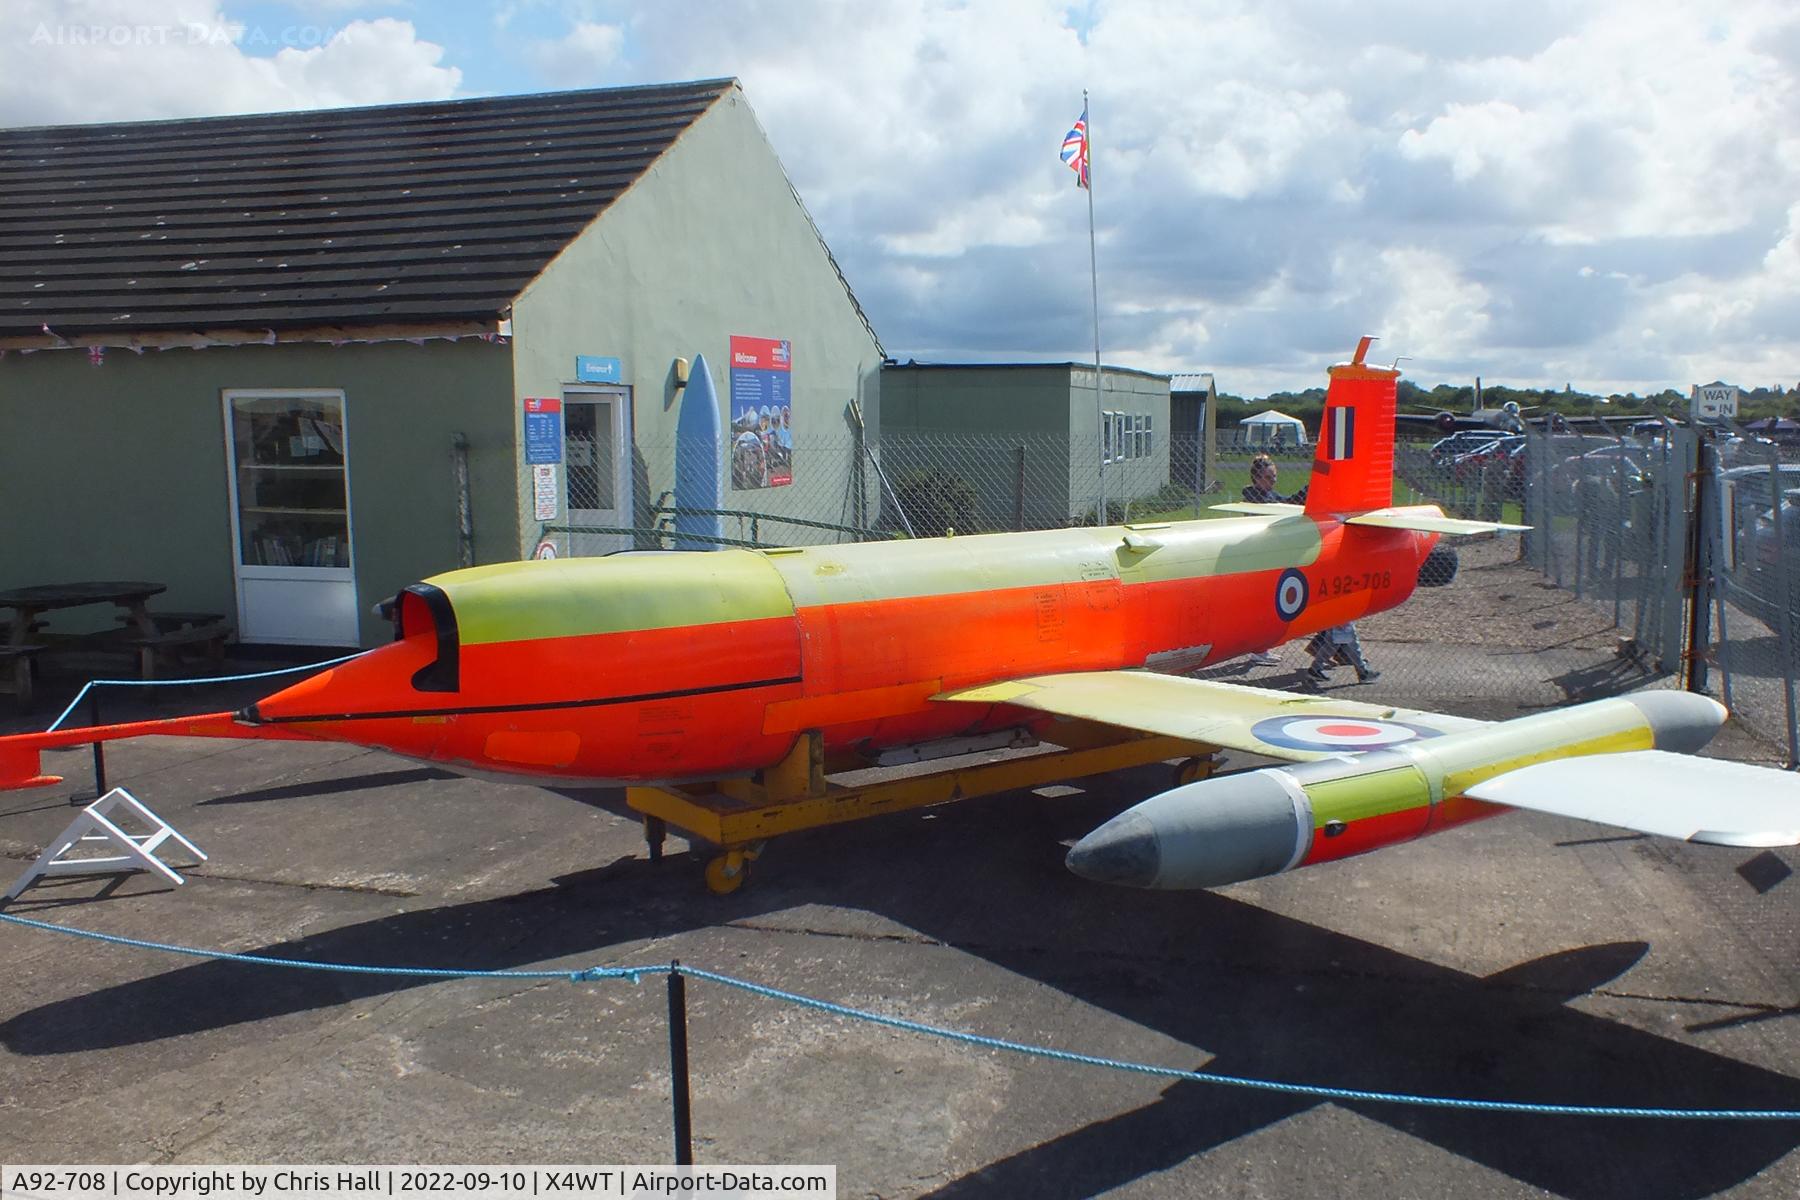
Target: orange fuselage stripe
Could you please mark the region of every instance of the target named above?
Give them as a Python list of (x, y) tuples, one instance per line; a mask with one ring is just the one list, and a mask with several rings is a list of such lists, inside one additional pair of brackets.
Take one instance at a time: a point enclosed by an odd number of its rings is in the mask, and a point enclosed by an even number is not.
[(931, 701), (940, 692), (1035, 673), (1140, 667), (1156, 653), (1210, 644), (1214, 662), (1393, 606), (1410, 594), (1427, 542), (1411, 534), (1358, 529), (1351, 549), (1342, 526), (1327, 529), (1318, 559), (1304, 568), (1312, 597), (1295, 620), (1283, 621), (1276, 608), (1275, 586), (1284, 569), (1147, 582), (1114, 579), (816, 605), (787, 617), (466, 646), (461, 652), (459, 692), (415, 692), (408, 681), (436, 652), (428, 629), (260, 702), (257, 711), (280, 727), (492, 771), (624, 781), (695, 779), (750, 772), (780, 760), (801, 728), (820, 728), (828, 747), (896, 745), (1027, 722), (1020, 711)]

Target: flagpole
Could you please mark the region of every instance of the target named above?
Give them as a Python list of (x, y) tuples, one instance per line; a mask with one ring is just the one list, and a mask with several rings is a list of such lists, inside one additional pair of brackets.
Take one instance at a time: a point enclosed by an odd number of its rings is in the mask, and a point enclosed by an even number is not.
[(1093, 120), (1089, 103), (1088, 91), (1083, 89), (1083, 112), (1086, 116), (1086, 166), (1090, 243), (1090, 268), (1094, 341), (1096, 411), (1099, 422), (1099, 479), (1096, 526), (1108, 525), (1105, 484), (1106, 442), (1109, 425), (1103, 402), (1100, 336), (1098, 317), (1097, 258), (1094, 215), (1093, 184)]

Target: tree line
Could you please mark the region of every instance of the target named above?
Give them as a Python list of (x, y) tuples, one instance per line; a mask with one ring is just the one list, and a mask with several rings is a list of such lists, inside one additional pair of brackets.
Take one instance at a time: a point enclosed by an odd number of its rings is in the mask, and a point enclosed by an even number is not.
[[(1482, 390), (1483, 407), (1497, 408), (1510, 401), (1533, 411), (1527, 415), (1537, 417), (1552, 412), (1567, 416), (1630, 417), (1658, 412), (1682, 418), (1689, 409), (1689, 394), (1672, 388), (1647, 396), (1614, 393), (1606, 396), (1569, 389), (1534, 389), (1485, 384)], [(1259, 400), (1219, 392), (1220, 401), (1234, 402), (1243, 408), (1220, 407), (1219, 424), (1227, 427), (1246, 417), (1272, 407), (1315, 427), (1322, 413), (1326, 392), (1322, 386), (1295, 392), (1275, 392)], [(1398, 402), (1401, 412), (1438, 410), (1466, 414), (1473, 408), (1474, 386), (1442, 383), (1428, 390), (1403, 379), (1397, 384)], [(1739, 421), (1746, 421), (1771, 416), (1800, 417), (1800, 389), (1760, 388), (1739, 390)]]

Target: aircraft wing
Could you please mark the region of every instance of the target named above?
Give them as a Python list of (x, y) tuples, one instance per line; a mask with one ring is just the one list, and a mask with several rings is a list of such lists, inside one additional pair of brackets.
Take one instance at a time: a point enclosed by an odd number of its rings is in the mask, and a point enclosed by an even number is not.
[(1452, 414), (1449, 422), (1443, 422), (1439, 416), (1422, 413), (1398, 413), (1395, 417), (1396, 422), (1403, 424), (1428, 425), (1441, 431), (1460, 430), (1474, 431), (1487, 430), (1503, 433), (1507, 431), (1492, 421), (1474, 417), (1468, 414)]
[[(1484, 726), (1487, 722), (1418, 710), (1130, 670), (1041, 675), (940, 694), (936, 700), (1007, 704), (1295, 762), (1311, 761)], [(1757, 848), (1800, 844), (1800, 775), (1752, 765), (1654, 750), (1642, 750), (1546, 760), (1500, 774), (1463, 790), (1471, 798), (1695, 842)]]
[(1465, 790), (1468, 797), (1696, 842), (1741, 847), (1768, 847), (1800, 844), (1800, 775), (1747, 764), (1651, 750), (1549, 760), (1502, 774)]
[(1398, 732), (1407, 741), (1418, 734), (1408, 726), (1416, 726), (1428, 733), (1446, 733), (1479, 727), (1488, 722), (1390, 706), (1132, 670), (1041, 675), (940, 694), (933, 699), (980, 703), (1002, 703), (1292, 761), (1310, 761), (1344, 753), (1358, 740), (1357, 723), (1366, 723), (1359, 748), (1374, 748)]

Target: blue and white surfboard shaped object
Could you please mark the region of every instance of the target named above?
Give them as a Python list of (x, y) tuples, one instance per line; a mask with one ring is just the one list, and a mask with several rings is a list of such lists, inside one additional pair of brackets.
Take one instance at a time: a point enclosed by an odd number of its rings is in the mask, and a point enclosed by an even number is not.
[(696, 354), (684, 392), (676, 429), (674, 504), (678, 510), (675, 519), (675, 549), (710, 550), (722, 548), (723, 517), (691, 510), (720, 510), (723, 506), (723, 423), (718, 399), (705, 358)]

